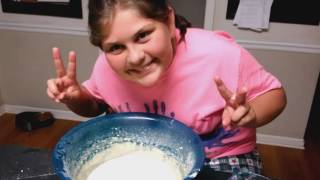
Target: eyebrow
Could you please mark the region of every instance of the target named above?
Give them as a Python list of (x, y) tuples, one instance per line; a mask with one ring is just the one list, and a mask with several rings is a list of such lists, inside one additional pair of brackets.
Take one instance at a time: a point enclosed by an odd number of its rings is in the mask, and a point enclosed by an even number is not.
[[(145, 29), (151, 29), (153, 26), (151, 23), (143, 26), (135, 33), (134, 34), (132, 37), (134, 38), (132, 39), (136, 39), (137, 36), (141, 33), (145, 31), (147, 30)], [(111, 42), (113, 41), (109, 42), (103, 43), (103, 47), (109, 47), (115, 44), (119, 44), (118, 43), (117, 41)]]
[(147, 30), (152, 28), (153, 25), (152, 24), (148, 24), (142, 27), (135, 33), (133, 37), (134, 37), (135, 40), (137, 36), (141, 33)]

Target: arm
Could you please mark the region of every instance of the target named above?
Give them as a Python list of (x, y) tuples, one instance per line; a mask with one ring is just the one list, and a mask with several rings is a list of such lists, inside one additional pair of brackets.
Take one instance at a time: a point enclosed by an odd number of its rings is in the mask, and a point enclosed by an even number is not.
[(73, 99), (69, 101), (64, 102), (70, 110), (79, 115), (87, 117), (92, 117), (97, 116), (101, 114), (107, 110), (107, 105), (104, 103), (97, 100), (87, 91), (85, 87), (81, 86), (80, 89), (78, 97)]
[(257, 97), (251, 101), (249, 103), (250, 106), (255, 113), (256, 119), (254, 124), (252, 125), (255, 127), (259, 127), (264, 125), (270, 122), (278, 116), (284, 109), (286, 105), (286, 96), (284, 91), (283, 88), (279, 88), (281, 89), (275, 89), (261, 95)]

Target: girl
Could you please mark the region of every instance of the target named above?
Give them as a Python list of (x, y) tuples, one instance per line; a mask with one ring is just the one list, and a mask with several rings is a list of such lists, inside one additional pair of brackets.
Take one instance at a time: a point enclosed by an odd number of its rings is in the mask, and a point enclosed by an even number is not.
[(96, 116), (110, 109), (115, 112), (147, 112), (169, 116), (181, 121), (198, 133), (203, 140), (207, 159), (204, 170), (232, 172), (235, 168), (261, 174), (261, 164), (259, 156), (256, 152), (256, 128), (268, 123), (281, 113), (285, 106), (286, 102), (285, 94), (279, 81), (262, 67), (246, 50), (242, 48), (225, 32), (215, 32), (187, 27), (191, 25), (181, 16), (175, 15), (174, 10), (166, 0), (89, 0), (89, 16), (90, 38), (92, 44), (99, 47), (103, 52), (99, 55), (90, 78), (81, 85), (76, 78), (76, 59), (75, 52), (70, 52), (68, 66), (65, 71), (58, 48), (53, 48), (53, 56), (57, 77), (49, 80), (47, 92), (48, 96), (55, 101), (64, 103), (74, 112), (80, 115), (90, 117)]

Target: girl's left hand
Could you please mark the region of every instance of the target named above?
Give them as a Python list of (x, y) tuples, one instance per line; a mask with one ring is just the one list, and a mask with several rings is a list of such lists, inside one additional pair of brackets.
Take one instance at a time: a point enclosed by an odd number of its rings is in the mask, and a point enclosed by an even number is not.
[(244, 87), (240, 89), (240, 91), (235, 93), (230, 91), (225, 85), (223, 81), (219, 78), (217, 77), (214, 79), (217, 86), (217, 88), (221, 96), (225, 99), (226, 103), (222, 116), (222, 121), (223, 127), (227, 128), (228, 129), (238, 127), (255, 127), (256, 125), (256, 114), (254, 110), (246, 100), (247, 88)]

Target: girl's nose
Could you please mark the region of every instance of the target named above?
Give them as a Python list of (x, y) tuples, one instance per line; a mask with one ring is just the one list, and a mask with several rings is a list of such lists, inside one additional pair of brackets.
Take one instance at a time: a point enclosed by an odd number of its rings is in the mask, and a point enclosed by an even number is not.
[(127, 59), (128, 63), (130, 63), (132, 65), (137, 66), (143, 64), (144, 58), (145, 60), (145, 55), (143, 51), (143, 50), (138, 47), (130, 47), (132, 48), (128, 48), (128, 54)]

